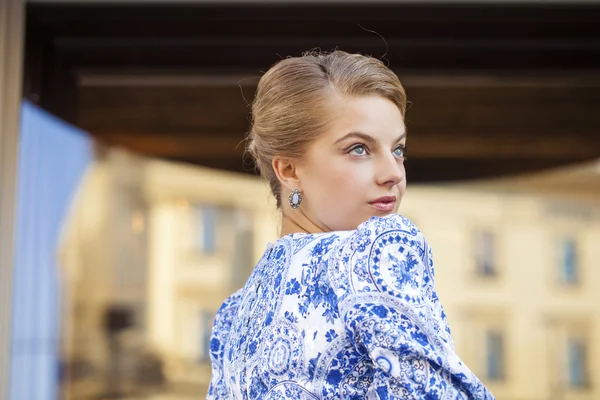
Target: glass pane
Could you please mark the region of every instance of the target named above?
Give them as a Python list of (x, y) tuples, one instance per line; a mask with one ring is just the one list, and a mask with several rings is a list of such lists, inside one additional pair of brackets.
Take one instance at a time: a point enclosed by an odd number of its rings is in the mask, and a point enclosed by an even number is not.
[(492, 380), (502, 380), (504, 377), (504, 364), (503, 359), (504, 355), (502, 334), (498, 332), (488, 332), (486, 335), (486, 355), (487, 377)]
[(570, 238), (566, 238), (561, 241), (561, 275), (564, 283), (573, 284), (577, 283), (578, 279), (577, 266), (577, 254), (576, 244), (574, 240)]
[(477, 233), (476, 240), (476, 254), (477, 270), (479, 274), (486, 276), (491, 276), (496, 274), (495, 261), (495, 237), (493, 233), (488, 231), (481, 231)]
[(570, 338), (568, 342), (568, 378), (569, 386), (576, 387), (581, 387), (585, 385), (585, 380), (586, 376), (585, 372), (586, 368), (586, 354), (585, 344), (581, 338)]
[[(65, 301), (69, 294), (64, 288), (61, 281), (66, 276), (56, 251), (62, 240), (71, 233), (64, 223), (72, 214), (72, 204), (78, 196), (79, 189), (93, 161), (92, 143), (85, 133), (61, 121), (35, 106), (25, 102), (22, 108), (16, 201), (13, 294), (12, 350), (10, 356), (10, 390), (6, 392), (0, 387), (0, 391), (11, 399), (43, 400), (55, 399), (60, 389), (60, 382), (55, 378), (64, 376), (65, 364), (61, 359), (63, 340), (57, 327), (61, 320)], [(85, 374), (87, 366), (80, 365), (79, 372)], [(2, 359), (8, 355), (1, 354)]]
[(202, 207), (202, 249), (205, 254), (213, 254), (215, 251), (215, 244), (216, 228), (218, 215), (218, 211), (215, 207), (206, 205)]

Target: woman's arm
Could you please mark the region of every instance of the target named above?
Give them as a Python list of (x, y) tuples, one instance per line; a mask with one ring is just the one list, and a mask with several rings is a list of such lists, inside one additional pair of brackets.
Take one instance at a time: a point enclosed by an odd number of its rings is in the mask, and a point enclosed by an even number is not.
[(426, 241), (420, 232), (410, 221), (398, 216), (375, 218), (364, 224), (342, 245), (339, 269), (345, 271), (345, 284), (337, 288), (340, 313), (347, 330), (357, 349), (371, 359), (374, 369), (374, 378), (369, 391), (376, 398), (404, 398), (411, 395), (417, 398), (493, 398), (481, 383), (455, 354), (450, 334), (433, 286), (432, 262), (429, 266), (430, 255)]
[(215, 317), (210, 343), (210, 355), (212, 367), (212, 374), (207, 396), (207, 400), (220, 400), (231, 399), (232, 397), (225, 379), (223, 364), (225, 347), (228, 339), (232, 323), (237, 313), (238, 306), (241, 296), (241, 291), (238, 291), (227, 299), (220, 308)]

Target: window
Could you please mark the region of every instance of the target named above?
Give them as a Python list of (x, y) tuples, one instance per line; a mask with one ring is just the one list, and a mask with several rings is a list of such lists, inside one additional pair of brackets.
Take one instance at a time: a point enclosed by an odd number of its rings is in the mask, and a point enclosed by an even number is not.
[(214, 319), (214, 314), (208, 312), (202, 311), (200, 314), (200, 333), (199, 337), (200, 343), (200, 354), (199, 361), (202, 363), (210, 362), (210, 343), (213, 325)]
[(568, 386), (574, 388), (578, 388), (585, 387), (587, 383), (587, 375), (586, 344), (583, 338), (574, 336), (570, 336), (567, 341), (567, 360), (568, 374), (567, 378)]
[(232, 235), (234, 241), (232, 263), (232, 286), (236, 289), (243, 286), (250, 275), (254, 267), (253, 257), (254, 233), (252, 229), (252, 215), (246, 211), (242, 210), (237, 210), (234, 216), (235, 230)]
[(215, 252), (215, 242), (217, 219), (217, 208), (209, 206), (204, 206), (203, 209), (203, 251), (208, 254), (211, 254)]
[(564, 283), (570, 285), (575, 285), (579, 282), (577, 259), (577, 246), (575, 240), (572, 238), (564, 238), (559, 242), (560, 258), (559, 256), (560, 280)]
[(196, 245), (199, 250), (206, 254), (214, 254), (216, 250), (216, 234), (218, 222), (219, 211), (216, 207), (209, 205), (200, 205), (195, 208), (196, 222), (195, 221), (196, 229)]
[(588, 315), (579, 317), (559, 315), (549, 317), (546, 323), (549, 342), (548, 351), (548, 359), (553, 382), (567, 391), (579, 392), (590, 390), (593, 382), (590, 368), (591, 340), (595, 337), (593, 331), (593, 322)]
[(485, 344), (486, 370), (486, 375), (489, 380), (496, 381), (504, 380), (504, 342), (502, 333), (498, 331), (486, 331)]
[(495, 237), (493, 233), (489, 231), (480, 231), (476, 233), (475, 242), (475, 257), (477, 273), (482, 276), (493, 276), (497, 274), (497, 271), (495, 263)]

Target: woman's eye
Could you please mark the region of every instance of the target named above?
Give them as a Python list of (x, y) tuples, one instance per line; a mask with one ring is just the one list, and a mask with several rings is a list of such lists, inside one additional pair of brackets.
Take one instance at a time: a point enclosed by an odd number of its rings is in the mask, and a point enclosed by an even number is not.
[(361, 156), (367, 154), (367, 150), (365, 146), (363, 145), (359, 145), (354, 147), (350, 150), (350, 154), (358, 155)]
[(406, 153), (406, 148), (402, 146), (400, 146), (395, 149), (394, 148), (393, 154), (398, 157), (405, 157)]

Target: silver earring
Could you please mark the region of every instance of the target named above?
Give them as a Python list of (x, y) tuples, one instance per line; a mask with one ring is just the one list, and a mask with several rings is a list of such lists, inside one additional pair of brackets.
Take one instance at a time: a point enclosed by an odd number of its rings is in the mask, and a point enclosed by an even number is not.
[(290, 206), (293, 208), (291, 209), (297, 209), (300, 205), (302, 201), (302, 195), (298, 189), (293, 189), (288, 198)]

